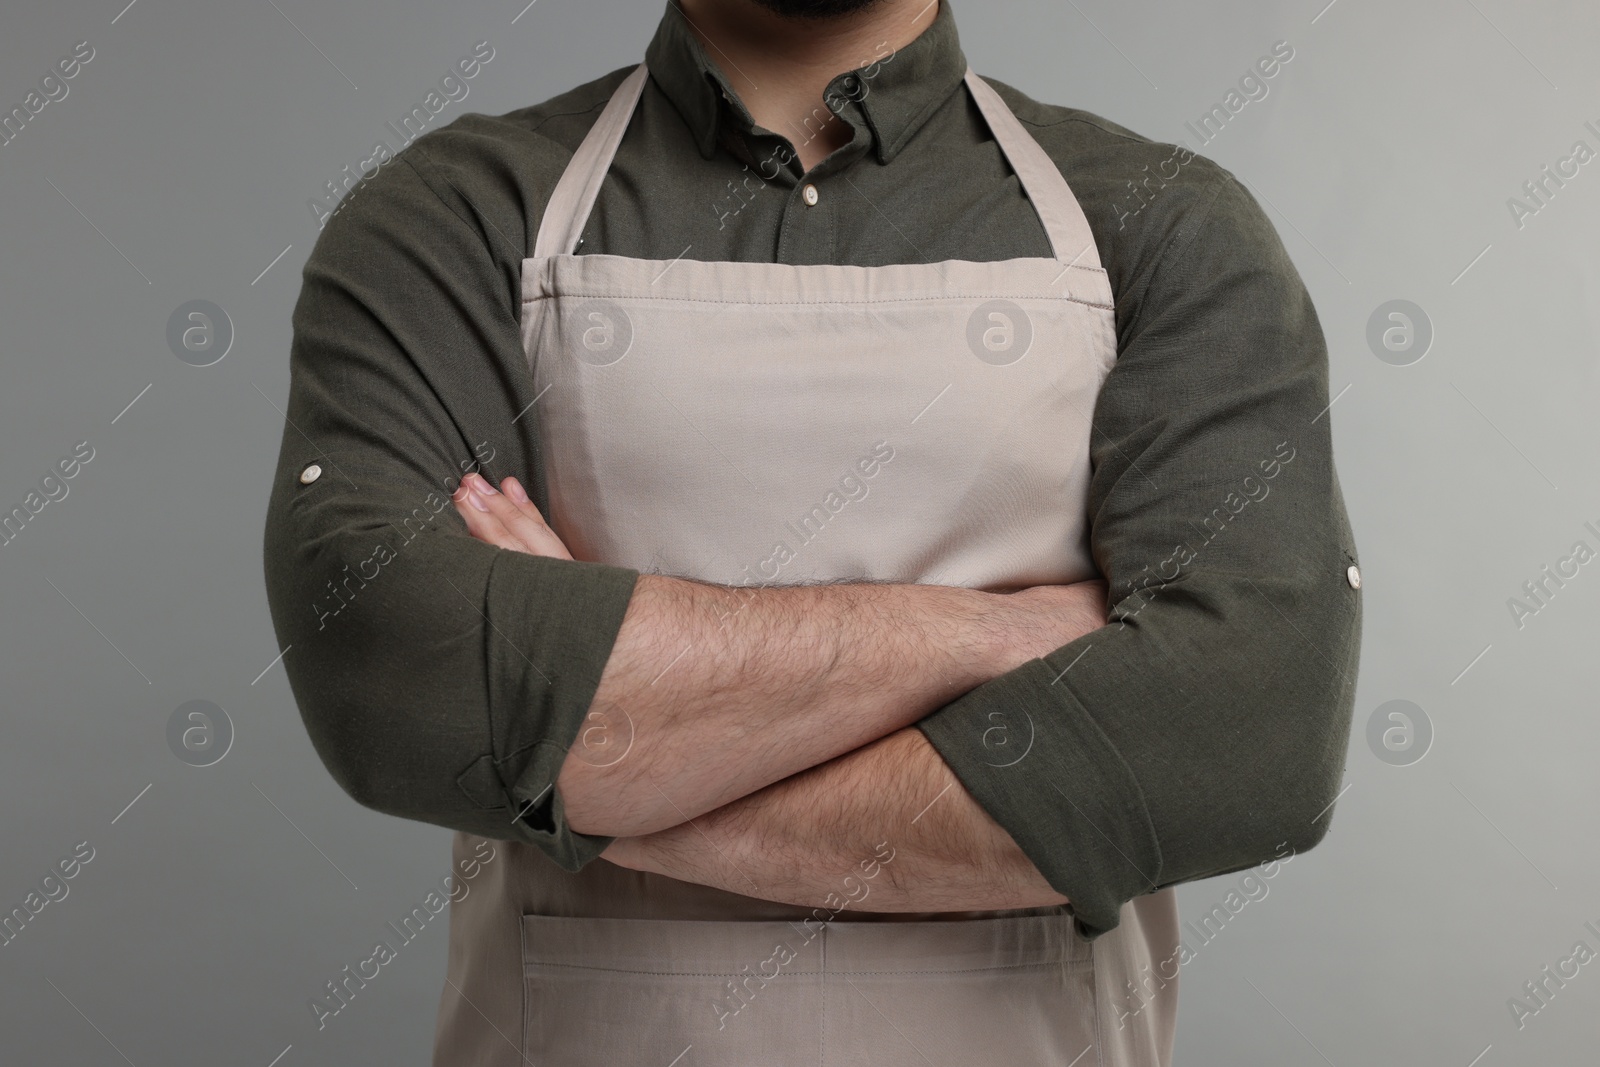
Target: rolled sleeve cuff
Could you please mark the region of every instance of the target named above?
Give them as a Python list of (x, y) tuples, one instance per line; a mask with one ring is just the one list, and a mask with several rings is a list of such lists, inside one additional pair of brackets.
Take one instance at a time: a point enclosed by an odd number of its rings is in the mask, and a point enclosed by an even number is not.
[(576, 871), (597, 857), (613, 838), (576, 833), (568, 827), (556, 780), (589, 710), (640, 572), (634, 569), (599, 563), (563, 560), (506, 551), (496, 556), (489, 573), (484, 611), (489, 715), (494, 741), (494, 755), (481, 757), (458, 778), (459, 785), (480, 806), (500, 808), (506, 821), (503, 837), (533, 843), (564, 870)]
[(1122, 756), (1071, 691), (1057, 681), (1060, 671), (1038, 658), (978, 688), (920, 720), (919, 727), (978, 803), (1011, 837), (1056, 891), (1067, 897), (1081, 934), (1090, 940), (1117, 927), (1123, 903), (1159, 887), (1163, 859), (1141, 789)]

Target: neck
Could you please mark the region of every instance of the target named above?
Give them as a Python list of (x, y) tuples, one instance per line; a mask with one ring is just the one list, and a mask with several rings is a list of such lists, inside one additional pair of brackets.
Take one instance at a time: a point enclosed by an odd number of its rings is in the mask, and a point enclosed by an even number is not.
[(869, 65), (914, 41), (937, 17), (939, 0), (881, 0), (856, 13), (823, 19), (799, 19), (783, 17), (751, 0), (675, 0), (710, 57), (728, 79), (758, 126), (790, 138), (806, 171), (850, 139), (852, 130), (823, 103), (828, 83), (839, 74)]

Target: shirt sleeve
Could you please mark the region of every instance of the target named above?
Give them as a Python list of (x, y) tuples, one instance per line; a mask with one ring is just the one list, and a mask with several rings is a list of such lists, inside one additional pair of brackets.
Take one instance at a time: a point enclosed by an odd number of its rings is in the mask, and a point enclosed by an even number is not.
[(463, 474), (478, 469), (493, 481), (514, 474), (547, 505), (538, 459), (534, 402), (520, 339), (520, 261), (565, 151), (525, 144), (515, 166), (472, 161), (487, 118), (472, 115), (418, 140), (347, 195), (309, 254), (295, 311), (284, 432), (265, 524), (264, 567), (269, 604), (292, 690), (315, 749), (340, 786), (363, 806), (483, 836), (534, 843), (566, 870), (577, 870), (611, 840), (571, 832), (553, 784), (599, 684), (638, 573), (630, 568), (546, 558), (497, 549), (471, 538), (449, 499)]
[[(1138, 220), (1154, 253), (1120, 267), (1118, 360), (1103, 386), (1092, 423), (1090, 510), (1092, 555), (1110, 586), (1111, 624), (968, 693), (918, 724), (959, 778), (1070, 904), (1086, 937), (1115, 928), (1123, 902), (1168, 885), (1229, 872), (1314, 846), (1325, 835), (1343, 769), (1359, 650), (1360, 604), (1348, 571), (1357, 560), (1331, 453), (1326, 347), (1310, 297), (1264, 212), (1241, 184), (1221, 168), (1195, 157), (1192, 180), (1159, 193), (1179, 206)], [(1126, 237), (1114, 223), (1096, 232), (1102, 247)]]

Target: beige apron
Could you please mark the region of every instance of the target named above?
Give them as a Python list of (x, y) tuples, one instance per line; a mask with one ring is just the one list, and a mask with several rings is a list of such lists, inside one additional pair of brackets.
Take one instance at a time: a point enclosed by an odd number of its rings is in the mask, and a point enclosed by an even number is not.
[[(1002, 589), (1096, 577), (1086, 541), (1090, 422), (1099, 389), (1116, 356), (1112, 293), (1084, 215), (1059, 171), (987, 84), (968, 71), (965, 82), (1049, 233), (1054, 257), (873, 267), (644, 259), (572, 254), (647, 77), (642, 64), (619, 88), (557, 184), (523, 275), (522, 333), (538, 400), (551, 525), (576, 557), (738, 586), (857, 579)], [(1171, 888), (1125, 904), (1120, 927), (1090, 943), (1077, 934), (1068, 908), (913, 915), (844, 911), (834, 916), (595, 862), (565, 873), (531, 845), (494, 840), (495, 852), (451, 909), (448, 979), (439, 1014), (434, 1064), (479, 1067), (845, 1067), (1167, 1065), (1176, 1010), (1177, 913)], [(457, 834), (456, 860), (469, 862), (481, 839)]]

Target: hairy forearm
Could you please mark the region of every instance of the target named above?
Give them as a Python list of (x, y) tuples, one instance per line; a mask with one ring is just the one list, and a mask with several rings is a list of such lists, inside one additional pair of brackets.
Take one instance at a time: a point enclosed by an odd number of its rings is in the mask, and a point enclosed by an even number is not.
[(735, 588), (649, 574), (641, 575), (591, 708), (588, 729), (580, 733), (557, 780), (568, 821), (577, 832), (633, 836), (672, 826), (900, 729), (1010, 667), (1002, 621), (1012, 597), (969, 589), (938, 586), (864, 583), (785, 587)]
[[(614, 842), (602, 857), (620, 865), (744, 894), (809, 907), (890, 912), (992, 910), (1037, 907), (1068, 902), (1052, 889), (1008, 835), (972, 799), (920, 731), (909, 727), (669, 830)], [(877, 858), (869, 881), (863, 877), (872, 858)]]
[[(557, 782), (567, 821), (574, 831), (604, 836), (638, 836), (678, 824), (905, 727), (970, 690), (1105, 623), (1105, 585), (1098, 581), (1030, 587), (1008, 595), (958, 587), (864, 582), (784, 587), (732, 587), (644, 573), (637, 581), (582, 729), (564, 761)], [(572, 556), (513, 477), (504, 480), (505, 493), (473, 474), (453, 500), (472, 537), (505, 549), (568, 559)]]

